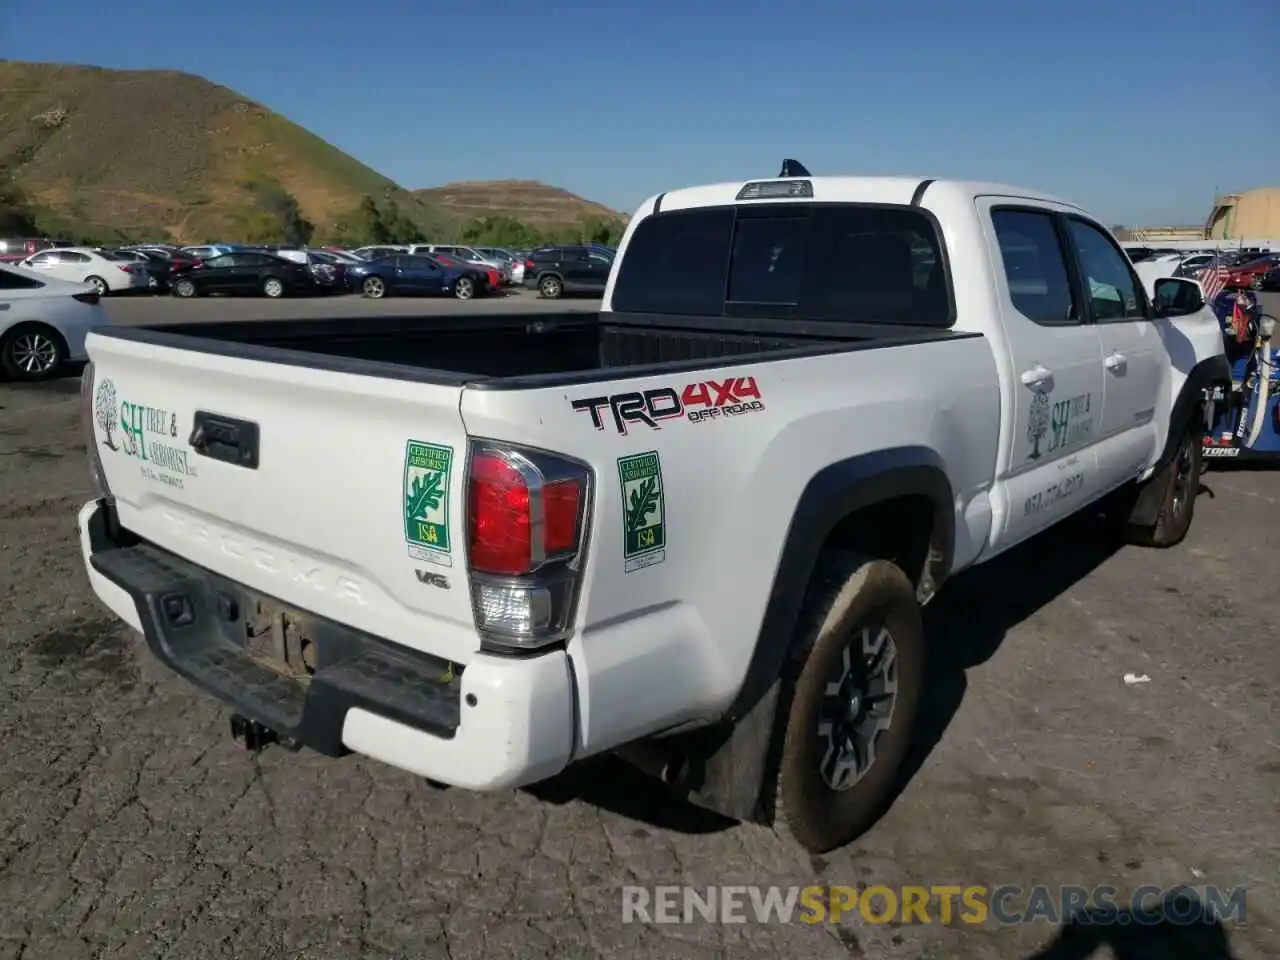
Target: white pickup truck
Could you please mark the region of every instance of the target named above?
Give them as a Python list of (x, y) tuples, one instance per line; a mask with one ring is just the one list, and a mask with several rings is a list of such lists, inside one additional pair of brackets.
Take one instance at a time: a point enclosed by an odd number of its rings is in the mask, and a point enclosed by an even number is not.
[(488, 314), (114, 327), (90, 334), (82, 402), (98, 496), (78, 516), (84, 558), (95, 593), (172, 669), (231, 706), (233, 730), (253, 748), (273, 740), (335, 756), (354, 751), (448, 785), (485, 791), (542, 781), (581, 759), (613, 750), (656, 772), (693, 800), (740, 819), (777, 824), (812, 852), (842, 845), (870, 826), (910, 740), (927, 650), (919, 610), (952, 574), (996, 556), (1109, 493), (1123, 491), (1131, 538), (1157, 547), (1179, 543), (1191, 522), (1213, 388), (1231, 386), (1219, 326), (1193, 281), (1161, 279), (1153, 303), (1111, 235), (1075, 205), (1032, 191), (982, 183), (807, 175), (679, 189), (646, 200), (629, 224), (598, 314)]

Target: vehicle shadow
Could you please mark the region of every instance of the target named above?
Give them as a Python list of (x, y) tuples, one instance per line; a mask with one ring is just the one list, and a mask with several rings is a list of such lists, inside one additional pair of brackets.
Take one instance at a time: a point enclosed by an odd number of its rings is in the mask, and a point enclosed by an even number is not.
[[(931, 657), (912, 744), (895, 783), (878, 816), (883, 816), (915, 777), (945, 733), (960, 706), (967, 688), (966, 672), (989, 660), (1010, 630), (1095, 570), (1122, 546), (1115, 514), (1119, 501), (1099, 505), (1067, 519), (1036, 538), (949, 582), (925, 611), (926, 635), (931, 638)], [(528, 788), (535, 796), (558, 804), (577, 799), (652, 825), (681, 832), (700, 834), (727, 829), (736, 823), (681, 799), (652, 776), (617, 758), (609, 757), (575, 766), (552, 780)]]
[(736, 826), (736, 821), (692, 804), (675, 795), (659, 780), (618, 757), (609, 755), (576, 764), (555, 778), (524, 788), (532, 795), (543, 801), (561, 805), (577, 800), (653, 827), (690, 835), (718, 833)]
[(880, 814), (886, 813), (927, 761), (957, 713), (967, 691), (967, 672), (989, 661), (1011, 630), (1096, 570), (1123, 546), (1115, 511), (1124, 505), (1115, 500), (1072, 516), (1034, 538), (948, 582), (924, 612), (925, 631), (930, 640), (930, 660), (921, 696), (912, 744)]
[[(1109, 912), (1098, 910), (1085, 911), (1064, 923), (1053, 940), (1045, 947), (1028, 956), (1025, 960), (1091, 960), (1096, 956), (1109, 956), (1117, 960), (1234, 960), (1226, 927), (1217, 919), (1208, 915), (1199, 900), (1188, 895), (1177, 894), (1166, 909), (1137, 912), (1127, 909)], [(1106, 947), (1110, 953), (1100, 953)]]

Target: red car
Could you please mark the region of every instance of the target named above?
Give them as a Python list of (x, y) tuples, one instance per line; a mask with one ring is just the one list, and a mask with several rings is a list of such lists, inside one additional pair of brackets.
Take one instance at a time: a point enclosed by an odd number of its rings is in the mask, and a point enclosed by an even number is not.
[(1246, 288), (1261, 289), (1263, 285), (1263, 279), (1266, 274), (1280, 264), (1280, 257), (1268, 254), (1229, 269), (1225, 279), (1225, 287), (1230, 288)]
[[(475, 269), (476, 265), (458, 260), (447, 255), (434, 252), (430, 257), (447, 267), (462, 269), (471, 268)], [(483, 270), (487, 275), (487, 293), (492, 293), (500, 289), (502, 279), (499, 271), (492, 269)]]

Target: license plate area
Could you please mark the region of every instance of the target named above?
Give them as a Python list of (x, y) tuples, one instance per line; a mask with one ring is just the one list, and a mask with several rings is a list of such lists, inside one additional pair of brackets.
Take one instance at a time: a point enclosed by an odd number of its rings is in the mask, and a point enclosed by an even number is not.
[(259, 664), (300, 683), (307, 684), (320, 664), (316, 625), (313, 617), (286, 606), (264, 598), (251, 599), (243, 618), (245, 651)]

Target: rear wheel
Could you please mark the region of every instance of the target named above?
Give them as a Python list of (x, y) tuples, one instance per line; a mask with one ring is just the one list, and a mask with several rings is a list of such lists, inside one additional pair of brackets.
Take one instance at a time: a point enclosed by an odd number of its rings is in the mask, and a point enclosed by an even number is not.
[(467, 277), (462, 277), (457, 280), (454, 287), (454, 295), (457, 300), (471, 300), (475, 295), (475, 284), (473, 280)]
[(809, 590), (795, 641), (795, 652), (784, 675), (779, 717), (785, 722), (774, 787), (773, 825), (813, 854), (825, 852), (851, 842), (873, 825), (895, 784), (896, 775), (909, 747), (924, 671), (925, 641), (916, 591), (907, 576), (894, 564), (843, 551), (824, 554)]
[(268, 277), (263, 284), (263, 291), (264, 295), (270, 298), (278, 298), (283, 297), (285, 290), (283, 282), (277, 278), (273, 277)]
[(542, 297), (549, 299), (556, 299), (562, 296), (563, 292), (563, 285), (559, 278), (554, 276), (548, 276), (543, 278), (539, 282), (539, 292)]
[(1251, 283), (1252, 290), (1261, 291), (1263, 288), (1263, 278), (1261, 274), (1253, 276)]
[(387, 287), (385, 282), (380, 277), (370, 276), (363, 281), (361, 288), (363, 295), (371, 299), (380, 299), (386, 296), (387, 292)]
[(197, 292), (196, 288), (193, 282), (188, 279), (182, 278), (174, 282), (171, 289), (174, 295), (183, 298), (192, 298), (196, 296)]
[(41, 324), (24, 324), (11, 329), (0, 342), (0, 369), (8, 379), (27, 382), (49, 379), (58, 373), (66, 357), (66, 348), (61, 336), (53, 329)]
[(93, 287), (95, 291), (100, 297), (105, 296), (110, 292), (107, 284), (104, 279), (95, 275), (86, 278), (85, 282)]

